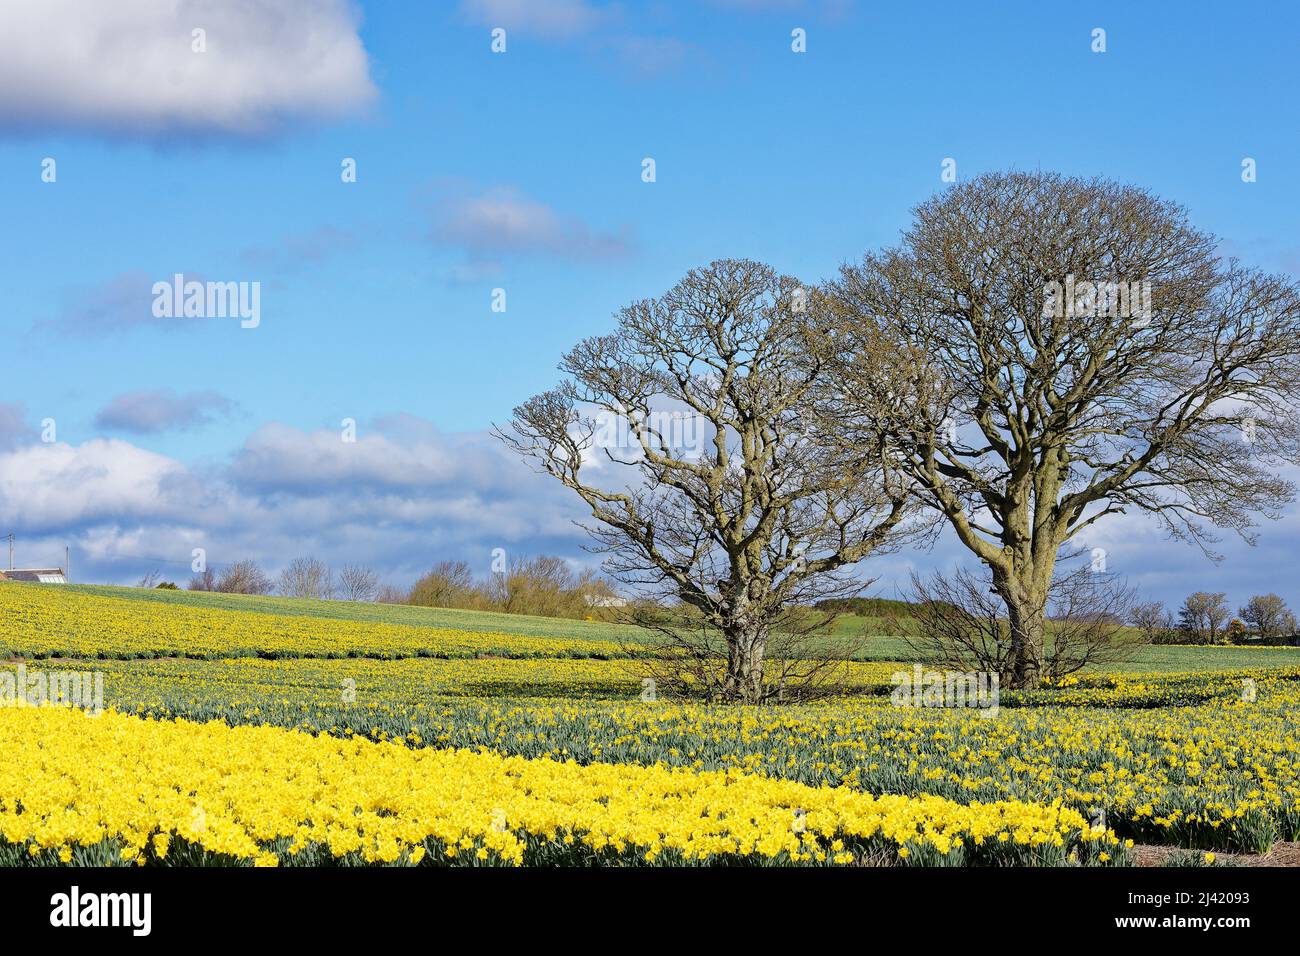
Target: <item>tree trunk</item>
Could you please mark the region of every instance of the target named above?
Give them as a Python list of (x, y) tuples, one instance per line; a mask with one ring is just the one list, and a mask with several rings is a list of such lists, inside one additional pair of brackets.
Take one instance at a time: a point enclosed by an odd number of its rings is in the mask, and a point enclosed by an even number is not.
[(1006, 667), (1008, 672), (1000, 677), (1009, 689), (1033, 689), (1039, 686), (1042, 676), (1044, 653), (1046, 598), (1016, 581), (995, 575), (995, 588), (1007, 606), (1010, 635), (1010, 652)]
[(728, 660), (723, 692), (726, 699), (750, 703), (761, 702), (763, 691), (763, 673), (764, 655), (767, 636), (765, 630), (747, 622), (739, 622), (724, 630), (728, 651)]

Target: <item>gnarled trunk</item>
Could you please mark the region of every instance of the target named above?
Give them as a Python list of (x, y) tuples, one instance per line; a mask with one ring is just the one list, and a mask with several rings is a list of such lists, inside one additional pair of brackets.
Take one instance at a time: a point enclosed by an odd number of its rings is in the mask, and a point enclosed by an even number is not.
[(728, 655), (727, 668), (722, 692), (726, 699), (748, 703), (759, 703), (763, 698), (763, 671), (767, 634), (766, 629), (747, 621), (739, 621), (724, 629)]
[(1033, 689), (1039, 686), (1043, 675), (1046, 622), (1046, 595), (1035, 588), (1027, 586), (1017, 580), (994, 572), (994, 587), (1006, 605), (1010, 635), (1010, 651), (1005, 673), (1000, 678), (1009, 689)]

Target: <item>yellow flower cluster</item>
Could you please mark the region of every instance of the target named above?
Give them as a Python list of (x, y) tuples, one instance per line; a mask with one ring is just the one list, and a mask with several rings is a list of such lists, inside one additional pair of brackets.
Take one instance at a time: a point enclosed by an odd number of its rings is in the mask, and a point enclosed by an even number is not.
[(844, 699), (797, 707), (736, 708), (640, 701), (636, 660), (245, 660), (104, 662), (106, 705), (156, 716), (275, 725), (424, 746), (471, 748), (535, 757), (737, 771), (876, 793), (925, 792), (959, 802), (1008, 800), (1063, 803), (1088, 813), (1104, 807), (1109, 820), (1143, 841), (1230, 850), (1259, 850), (1300, 833), (1300, 740), (1292, 717), (1300, 702), (1300, 681), (1294, 668), (1251, 671), (1255, 700), (1242, 700), (1242, 674), (1091, 676), (1055, 693), (1179, 696), (1190, 686), (1213, 696), (1194, 706), (1115, 707), (1042, 705), (1007, 707), (994, 719), (970, 711), (894, 709), (886, 698)]
[(474, 862), (518, 864), (539, 861), (705, 862), (725, 858), (775, 862), (847, 864), (890, 850), (896, 859), (918, 857), (933, 862), (958, 862), (984, 854), (1006, 863), (1065, 862), (1068, 853), (1092, 863), (1124, 853), (1111, 831), (1092, 829), (1076, 811), (1058, 806), (1008, 802), (963, 805), (935, 797), (871, 796), (844, 788), (813, 788), (792, 782), (732, 773), (602, 764), (587, 765), (322, 737), (272, 727), (147, 720), (110, 711), (97, 718), (59, 707), (0, 709), (0, 837), (6, 845), (67, 861), (75, 849), (115, 842), (124, 861), (151, 862), (176, 852), (177, 843), (239, 860), (272, 866), (307, 851), (375, 863)]
[(616, 642), (582, 638), (570, 639), (425, 627), (368, 621), (290, 615), (122, 600), (63, 588), (9, 583), (0, 586), (0, 654), (32, 658), (232, 657), (239, 656), (304, 657), (472, 657), (479, 655), (514, 657), (621, 656), (627, 650)]
[[(269, 694), (282, 697), (289, 692), (297, 702), (339, 703), (343, 687), (354, 691), (357, 704), (364, 706), (425, 701), (434, 696), (490, 698), (530, 697), (639, 700), (645, 689), (644, 679), (651, 670), (642, 659), (501, 658), (405, 659), (266, 659), (243, 657), (200, 662), (180, 660), (144, 660), (99, 662), (94, 666), (105, 671), (115, 701), (129, 706), (133, 700), (193, 699), (199, 697), (257, 701)], [(890, 675), (904, 665), (875, 662), (844, 662), (839, 678), (845, 687), (864, 689), (887, 686)]]

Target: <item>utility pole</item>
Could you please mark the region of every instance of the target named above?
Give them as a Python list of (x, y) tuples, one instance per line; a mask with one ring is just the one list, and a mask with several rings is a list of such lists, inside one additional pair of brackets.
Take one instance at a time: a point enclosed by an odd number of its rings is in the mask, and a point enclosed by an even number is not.
[(9, 550), (9, 570), (13, 570), (14, 533), (11, 532), (7, 534)]
[(65, 581), (71, 583), (70, 566), (70, 546), (65, 546), (65, 564), (64, 569)]

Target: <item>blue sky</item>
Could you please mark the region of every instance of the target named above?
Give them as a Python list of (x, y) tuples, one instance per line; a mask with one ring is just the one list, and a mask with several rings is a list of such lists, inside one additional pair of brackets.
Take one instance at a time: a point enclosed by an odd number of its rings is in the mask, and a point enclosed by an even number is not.
[[(252, 555), (274, 568), (300, 552), (371, 563), (400, 584), (440, 557), (463, 557), (486, 570), (491, 547), (586, 557), (573, 503), (504, 455), (483, 433), (519, 402), (556, 382), (555, 360), (580, 337), (609, 330), (617, 307), (665, 290), (687, 270), (721, 256), (755, 257), (811, 282), (897, 237), (913, 205), (941, 188), (941, 161), (955, 158), (960, 179), (991, 169), (1044, 169), (1130, 181), (1187, 205), (1195, 224), (1222, 237), (1224, 251), (1264, 269), (1300, 274), (1297, 79), (1300, 14), (1294, 4), (1126, 3), (871, 4), (849, 0), (710, 0), (694, 3), (492, 0), (405, 2), (127, 0), (113, 5), (57, 0), (43, 5), (0, 3), (0, 204), (5, 222), (0, 399), (0, 524), (20, 534), (20, 564), (58, 563), (69, 544), (82, 579), (128, 581), (153, 568), (184, 578), (191, 546), (207, 546), (214, 562)], [(1219, 567), (1132, 518), (1097, 531), (1115, 567), (1152, 595), (1172, 602), (1192, 587), (1227, 591), (1234, 605), (1258, 590), (1277, 590), (1299, 605), (1294, 548), (1300, 521), (1294, 508), (1250, 550), (1230, 543)], [(208, 280), (261, 282), (261, 325), (249, 330), (230, 319), (152, 320), (150, 285), (180, 272)], [(912, 565), (949, 564), (963, 555), (948, 542), (931, 554), (897, 556), (866, 570), (887, 593)], [(337, 458), (340, 420), (355, 418), (365, 463)], [(506, 53), (491, 52), (492, 27), (506, 29)], [(807, 53), (791, 52), (792, 29), (806, 30)], [(340, 181), (343, 159), (356, 159), (357, 182)], [(491, 311), (492, 289), (506, 289), (507, 312)], [(44, 419), (57, 423), (56, 442), (38, 441)], [(1242, 182), (1243, 158), (1256, 160), (1257, 182)], [(656, 160), (656, 182), (641, 181), (643, 158)], [(193, 27), (205, 29), (206, 52), (192, 50)], [(55, 159), (57, 180), (42, 182), (43, 159)], [(1106, 52), (1092, 52), (1094, 28), (1105, 29)]]

